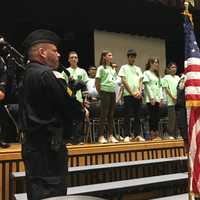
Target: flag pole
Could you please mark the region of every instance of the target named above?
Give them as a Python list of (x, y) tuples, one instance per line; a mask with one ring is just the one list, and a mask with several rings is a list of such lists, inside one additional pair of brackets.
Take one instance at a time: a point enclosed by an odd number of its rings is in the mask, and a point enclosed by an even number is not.
[[(192, 178), (191, 174), (192, 172), (191, 161), (190, 159), (191, 157), (189, 149), (189, 142), (187, 147), (186, 145), (187, 150), (188, 164), (188, 194), (189, 200), (194, 200), (195, 196), (191, 190)], [(192, 15), (189, 11), (189, 6), (190, 2), (194, 7), (194, 1), (192, 0), (185, 0), (184, 3), (184, 12), (182, 12), (183, 15), (188, 17), (190, 20), (190, 21), (194, 27)], [(186, 120), (189, 121), (189, 119)]]

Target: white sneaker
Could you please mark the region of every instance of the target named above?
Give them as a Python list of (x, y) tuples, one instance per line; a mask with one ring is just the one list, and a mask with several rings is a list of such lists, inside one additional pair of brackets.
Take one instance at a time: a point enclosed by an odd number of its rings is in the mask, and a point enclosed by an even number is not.
[(183, 139), (183, 138), (180, 134), (176, 139), (184, 140)]
[(119, 136), (119, 140), (122, 141), (125, 139), (121, 136)]
[(168, 138), (169, 140), (173, 140), (176, 139), (172, 136), (169, 136)]
[(124, 138), (124, 142), (130, 142), (130, 138), (131, 137), (127, 136)]
[(152, 141), (159, 141), (163, 139), (159, 136), (155, 136), (157, 137), (152, 138)]
[(118, 143), (119, 141), (112, 135), (110, 136), (108, 141), (112, 143)]
[(141, 136), (137, 136), (135, 139), (135, 141), (139, 141), (144, 142), (146, 140)]
[(104, 144), (108, 142), (105, 138), (104, 136), (100, 136), (98, 140), (98, 141), (100, 144)]

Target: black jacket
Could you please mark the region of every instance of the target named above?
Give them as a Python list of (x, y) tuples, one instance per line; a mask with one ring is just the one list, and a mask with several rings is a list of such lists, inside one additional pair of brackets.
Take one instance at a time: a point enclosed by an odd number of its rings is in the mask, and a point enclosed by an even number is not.
[[(81, 104), (73, 98), (67, 93), (66, 88), (56, 77), (48, 66), (34, 62), (30, 62), (26, 67), (27, 69), (24, 78), (23, 85), (20, 96), (20, 124), (21, 128), (25, 135), (25, 141), (29, 146), (36, 147), (41, 145), (50, 141), (53, 134), (60, 131), (62, 132), (64, 128), (64, 124), (68, 123), (70, 128), (71, 126), (72, 119), (83, 119), (83, 110)], [(65, 130), (65, 138), (67, 138), (67, 130)]]

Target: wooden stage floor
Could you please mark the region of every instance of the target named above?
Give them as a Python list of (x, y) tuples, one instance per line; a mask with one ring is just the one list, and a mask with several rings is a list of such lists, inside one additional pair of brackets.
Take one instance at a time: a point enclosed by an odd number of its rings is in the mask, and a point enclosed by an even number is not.
[[(134, 142), (126, 143), (118, 143), (114, 144), (110, 143), (106, 144), (93, 144), (75, 145), (67, 146), (69, 154), (68, 162), (70, 167), (76, 166), (89, 165), (129, 161), (140, 160), (161, 158), (174, 157), (186, 156), (186, 153), (183, 140), (163, 140), (159, 141)], [(0, 148), (0, 200), (9, 200), (9, 178), (11, 173), (15, 171), (24, 171), (24, 167), (23, 162), (21, 158), (21, 144), (11, 144), (10, 148), (4, 149)]]

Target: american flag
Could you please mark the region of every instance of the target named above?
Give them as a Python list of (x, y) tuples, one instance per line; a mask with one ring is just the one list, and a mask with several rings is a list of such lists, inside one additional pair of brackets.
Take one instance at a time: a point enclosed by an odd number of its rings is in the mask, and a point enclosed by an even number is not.
[(190, 168), (190, 192), (196, 194), (200, 194), (200, 53), (194, 32), (192, 24), (188, 17), (186, 15), (184, 24), (185, 38), (185, 72), (186, 76), (185, 91), (186, 105), (187, 109), (188, 131), (189, 152)]

